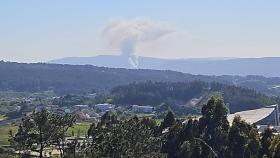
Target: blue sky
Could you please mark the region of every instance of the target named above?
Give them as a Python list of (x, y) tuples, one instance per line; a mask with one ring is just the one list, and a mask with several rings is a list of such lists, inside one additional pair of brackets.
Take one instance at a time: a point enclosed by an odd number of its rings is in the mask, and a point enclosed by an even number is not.
[(137, 45), (136, 55), (139, 55), (166, 58), (186, 58), (209, 57), (247, 57), (280, 56), (280, 1), (276, 0), (237, 0), (233, 1), (221, 0), (195, 0), (191, 1), (185, 0), (143, 0), (139, 1), (125, 0), (78, 0), (47, 0), (43, 1), (33, 0), (9, 0), (5, 1), (0, 1), (0, 59), (25, 62), (32, 62), (47, 61), (51, 59), (70, 56), (93, 56), (103, 54), (119, 54), (120, 50), (115, 46), (108, 45), (106, 38), (102, 37), (102, 29), (106, 26), (109, 21), (120, 18), (128, 21), (139, 18), (145, 18), (156, 23), (163, 24), (167, 24), (177, 32), (177, 36), (167, 39), (159, 41), (151, 41)]

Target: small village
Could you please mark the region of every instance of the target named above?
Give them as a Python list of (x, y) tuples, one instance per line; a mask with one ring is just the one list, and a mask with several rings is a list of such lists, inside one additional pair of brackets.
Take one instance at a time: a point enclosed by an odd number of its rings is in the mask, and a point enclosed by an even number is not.
[(35, 108), (35, 112), (39, 112), (43, 110), (46, 110), (53, 113), (62, 114), (60, 115), (70, 114), (76, 116), (78, 120), (82, 121), (93, 122), (98, 122), (99, 119), (100, 121), (101, 116), (105, 114), (107, 112), (117, 112), (117, 111), (125, 113), (125, 112), (130, 113), (132, 113), (153, 114), (154, 110), (155, 109), (151, 106), (147, 106), (133, 105), (127, 107), (129, 108), (125, 108), (111, 104), (107, 103), (102, 103), (104, 104), (97, 104), (92, 106), (88, 105), (75, 105), (71, 107), (61, 106), (63, 107), (56, 105), (38, 106)]

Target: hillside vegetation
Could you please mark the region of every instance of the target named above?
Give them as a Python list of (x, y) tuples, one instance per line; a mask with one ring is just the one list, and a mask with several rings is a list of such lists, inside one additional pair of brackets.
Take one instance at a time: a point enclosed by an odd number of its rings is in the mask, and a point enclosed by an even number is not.
[(0, 91), (31, 92), (53, 91), (57, 94), (80, 93), (92, 92), (92, 90), (104, 92), (109, 92), (114, 87), (135, 82), (155, 81), (160, 82), (188, 82), (198, 80), (206, 82), (217, 82), (225, 84), (246, 87), (251, 89), (255, 89), (259, 92), (269, 95), (280, 96), (280, 78), (278, 77), (269, 78), (260, 76), (248, 76), (244, 77), (238, 76), (216, 76), (194, 75), (172, 71), (157, 70), (137, 69), (108, 68), (104, 67), (99, 67), (87, 65), (70, 65), (48, 64), (39, 63), (35, 64), (31, 64), (8, 62), (0, 61)]
[(114, 103), (119, 104), (128, 104), (151, 105), (159, 105), (164, 102), (165, 103), (173, 106), (188, 105), (187, 103), (192, 99), (198, 99), (202, 100), (197, 104), (199, 105), (204, 104), (203, 100), (208, 100), (213, 94), (218, 92), (224, 99), (226, 104), (228, 103), (231, 112), (242, 111), (242, 110), (253, 109), (259, 108), (266, 105), (276, 104), (279, 100), (278, 98), (274, 97), (269, 97), (259, 93), (252, 89), (245, 88), (217, 83), (214, 82), (210, 83), (200, 81), (186, 82), (153, 82), (149, 81), (144, 83), (134, 83), (124, 86), (120, 86), (112, 89), (111, 94), (113, 97)]
[[(98, 67), (86, 65), (84, 66), (62, 65), (50, 64), (29, 64), (6, 62), (0, 62), (0, 91), (12, 90), (15, 91), (23, 91), (34, 92), (52, 90), (58, 94), (91, 92), (93, 90), (104, 91), (108, 91), (112, 88), (116, 86), (123, 85), (134, 82), (143, 82), (148, 80), (155, 81), (185, 81), (183, 82), (201, 79), (203, 79), (199, 76), (170, 71), (142, 70), (117, 69), (113, 68)], [(211, 78), (205, 78), (202, 80), (211, 80)]]

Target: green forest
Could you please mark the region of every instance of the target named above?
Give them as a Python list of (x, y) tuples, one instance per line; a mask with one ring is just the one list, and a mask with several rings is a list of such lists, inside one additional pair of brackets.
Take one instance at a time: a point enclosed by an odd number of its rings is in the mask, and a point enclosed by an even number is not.
[(235, 112), (244, 110), (260, 108), (266, 105), (270, 105), (274, 104), (279, 103), (279, 97), (269, 97), (262, 94), (252, 89), (245, 88), (212, 82), (210, 83), (200, 81), (186, 82), (155, 82), (149, 81), (142, 83), (134, 83), (124, 86), (119, 86), (112, 89), (111, 93), (114, 103), (117, 104), (127, 105), (131, 104), (148, 105), (152, 105), (156, 106), (163, 103), (177, 107), (181, 105), (186, 105), (191, 99), (196, 98), (201, 98), (201, 100), (197, 106), (201, 108), (202, 104), (210, 98), (212, 94), (217, 94), (224, 99), (229, 106), (230, 112)]
[(131, 69), (113, 68), (99, 67), (88, 65), (72, 65), (50, 64), (42, 63), (30, 64), (0, 61), (0, 91), (31, 92), (35, 92), (54, 91), (57, 95), (74, 94), (79, 94), (91, 92), (93, 90), (101, 92), (108, 92), (113, 88), (117, 86), (126, 85), (130, 83), (137, 82), (155, 81), (160, 82), (188, 82), (198, 80), (206, 82), (217, 82), (229, 85), (233, 85), (245, 87), (252, 89), (255, 89), (259, 92), (269, 95), (276, 96), (280, 94), (280, 90), (276, 88), (280, 82), (280, 77), (274, 77), (268, 78), (260, 76), (247, 76), (243, 77), (239, 76), (215, 76), (195, 75), (173, 71), (138, 69)]

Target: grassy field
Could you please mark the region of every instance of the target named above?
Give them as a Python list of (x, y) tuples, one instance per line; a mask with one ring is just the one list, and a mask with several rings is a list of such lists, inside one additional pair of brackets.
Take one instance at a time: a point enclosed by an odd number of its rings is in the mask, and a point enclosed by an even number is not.
[[(69, 128), (67, 132), (68, 137), (69, 136), (72, 136), (72, 133), (74, 133), (74, 136), (84, 136), (86, 135), (89, 128), (91, 124), (89, 123), (78, 123), (74, 125), (74, 127)], [(5, 125), (0, 127), (0, 146), (3, 145), (9, 145), (9, 140), (8, 142), (9, 136), (9, 132), (11, 129), (14, 135), (17, 131), (17, 126), (13, 125)]]
[(8, 142), (9, 136), (9, 131), (12, 130), (13, 134), (16, 133), (17, 129), (17, 126), (13, 125), (6, 125), (4, 126), (0, 126), (0, 146), (3, 145), (9, 145), (9, 140)]
[(74, 127), (69, 128), (67, 132), (68, 137), (69, 136), (73, 136), (74, 133), (74, 136), (84, 136), (86, 135), (89, 128), (91, 124), (92, 123), (78, 123), (74, 125)]

